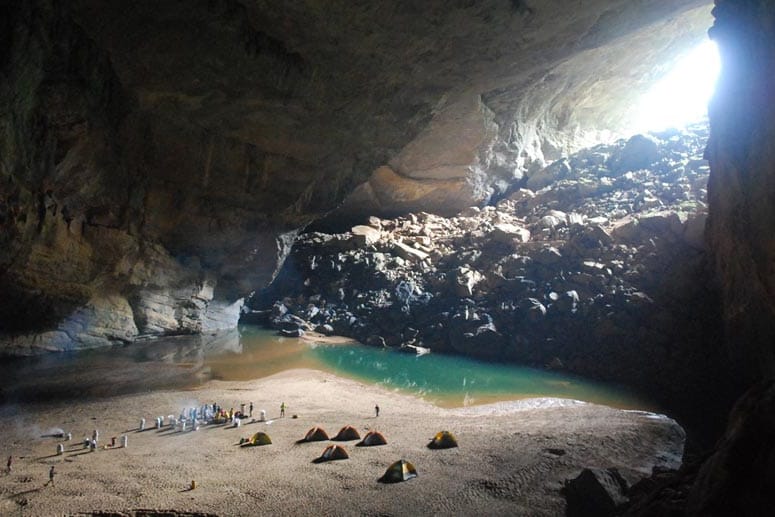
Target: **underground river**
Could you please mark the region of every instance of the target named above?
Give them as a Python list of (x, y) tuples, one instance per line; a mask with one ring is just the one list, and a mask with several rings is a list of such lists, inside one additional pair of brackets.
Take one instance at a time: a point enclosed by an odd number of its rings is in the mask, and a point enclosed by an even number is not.
[(654, 405), (624, 389), (559, 373), (504, 364), (488, 363), (465, 358), (431, 353), (423, 356), (351, 344), (320, 344), (307, 340), (279, 337), (272, 331), (245, 325), (235, 331), (207, 336), (182, 336), (104, 349), (45, 355), (37, 357), (7, 360), (0, 367), (0, 402), (10, 404), (38, 400), (87, 398), (165, 389), (195, 388), (209, 380), (250, 380), (297, 368), (310, 368), (417, 396), (441, 407), (457, 407), (534, 397), (555, 397), (576, 399), (620, 408), (656, 410)]

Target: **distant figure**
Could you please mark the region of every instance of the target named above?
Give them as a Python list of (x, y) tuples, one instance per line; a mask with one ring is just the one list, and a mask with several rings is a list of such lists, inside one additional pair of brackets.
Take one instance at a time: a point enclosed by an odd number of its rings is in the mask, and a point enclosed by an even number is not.
[(99, 432), (96, 428), (93, 432), (92, 436), (92, 440), (95, 442), (99, 440)]
[(49, 482), (46, 484), (51, 484), (53, 487), (54, 483), (54, 480), (56, 472), (55, 471), (55, 467), (52, 465), (49, 471)]
[(253, 413), (254, 406), (252, 400), (249, 405), (249, 416), (252, 417)]
[(284, 418), (285, 412), (286, 407), (284, 402), (282, 402), (280, 408), (280, 416)]
[(378, 417), (380, 412), (380, 409), (378, 405), (375, 405), (375, 416)]
[(11, 475), (12, 469), (13, 458), (12, 455), (9, 455), (7, 462), (7, 473)]

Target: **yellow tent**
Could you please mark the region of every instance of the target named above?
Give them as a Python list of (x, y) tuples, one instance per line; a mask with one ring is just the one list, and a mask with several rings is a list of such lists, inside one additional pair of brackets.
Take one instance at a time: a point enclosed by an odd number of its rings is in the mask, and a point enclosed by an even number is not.
[(272, 444), (272, 441), (268, 434), (259, 431), (254, 434), (248, 441), (245, 445), (252, 446), (256, 446)]
[(434, 437), (428, 445), (429, 448), (434, 449), (444, 449), (449, 448), (458, 447), (458, 443), (455, 437), (451, 432), (447, 431), (439, 431)]
[(417, 472), (414, 466), (409, 462), (402, 459), (391, 464), (379, 481), (386, 483), (392, 483), (405, 481), (418, 476)]
[(323, 452), (320, 457), (313, 461), (316, 463), (335, 460), (349, 459), (349, 455), (345, 449), (341, 446), (337, 445), (329, 445)]
[(380, 432), (376, 431), (369, 431), (365, 436), (362, 441), (356, 444), (358, 446), (372, 446), (388, 444), (385, 438)]
[(348, 425), (348, 426), (343, 427), (333, 439), (335, 441), (342, 441), (357, 440), (361, 438), (357, 430), (353, 427)]

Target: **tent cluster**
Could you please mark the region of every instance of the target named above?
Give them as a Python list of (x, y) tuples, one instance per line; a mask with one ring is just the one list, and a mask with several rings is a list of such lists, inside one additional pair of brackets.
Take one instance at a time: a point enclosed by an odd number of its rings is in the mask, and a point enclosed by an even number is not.
[[(342, 428), (332, 440), (339, 441), (361, 440), (355, 446), (367, 446), (386, 445), (387, 441), (382, 433), (375, 431), (370, 431), (361, 439), (357, 430), (349, 425)], [(413, 464), (405, 460), (401, 459), (390, 465), (379, 481), (385, 483), (392, 483), (404, 481), (417, 477), (417, 471)], [(332, 444), (325, 448), (320, 456), (312, 462), (319, 463), (330, 461), (348, 459), (350, 455), (342, 445)], [(444, 449), (458, 447), (458, 442), (454, 435), (448, 431), (437, 432), (427, 446), (432, 449)], [(243, 447), (267, 445), (272, 443), (271, 438), (264, 432), (258, 432), (248, 439), (243, 439), (239, 442)], [(298, 443), (313, 442), (329, 440), (329, 437), (325, 430), (319, 427), (312, 427)]]

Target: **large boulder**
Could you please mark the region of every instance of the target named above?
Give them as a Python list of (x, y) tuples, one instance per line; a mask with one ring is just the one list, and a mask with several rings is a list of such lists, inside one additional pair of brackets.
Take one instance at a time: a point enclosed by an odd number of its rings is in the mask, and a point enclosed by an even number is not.
[(712, 455), (702, 466), (689, 495), (687, 510), (689, 515), (721, 516), (734, 515), (767, 515), (772, 509), (772, 495), (775, 491), (775, 408), (775, 381), (768, 381), (755, 386), (737, 403), (730, 416), (727, 429)]
[(622, 174), (628, 171), (634, 171), (640, 169), (645, 169), (656, 162), (660, 158), (659, 151), (659, 144), (656, 139), (648, 135), (639, 134), (631, 137), (619, 155), (611, 166), (612, 172), (616, 174)]
[(627, 494), (628, 484), (616, 469), (586, 468), (576, 478), (566, 481), (563, 490), (567, 502), (566, 511), (567, 517), (609, 517), (617, 515), (618, 509), (628, 501)]

